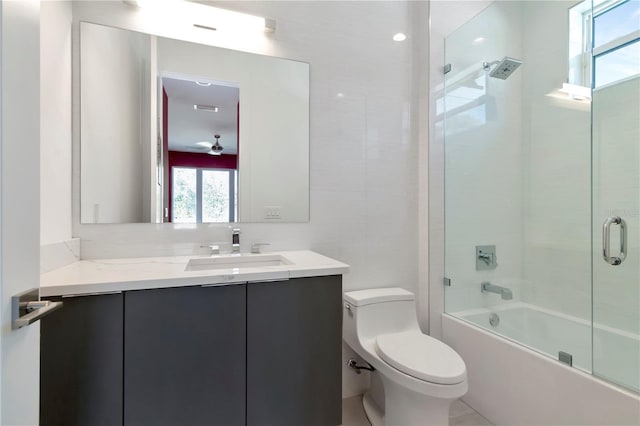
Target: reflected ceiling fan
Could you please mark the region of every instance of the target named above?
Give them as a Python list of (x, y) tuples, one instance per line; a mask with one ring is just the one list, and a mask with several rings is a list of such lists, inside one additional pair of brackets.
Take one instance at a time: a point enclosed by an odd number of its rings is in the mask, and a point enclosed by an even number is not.
[(219, 142), (220, 135), (215, 133), (214, 138), (216, 139), (215, 143), (212, 144), (208, 142), (199, 142), (195, 144), (199, 146), (207, 149), (208, 150), (207, 154), (212, 155), (217, 155), (217, 156), (221, 155), (224, 148)]

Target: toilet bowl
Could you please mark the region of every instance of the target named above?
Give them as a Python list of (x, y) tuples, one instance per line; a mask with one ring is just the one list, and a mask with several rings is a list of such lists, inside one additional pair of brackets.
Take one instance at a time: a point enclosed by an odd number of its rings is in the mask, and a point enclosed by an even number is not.
[[(415, 309), (415, 296), (409, 291), (399, 288), (379, 288), (344, 293), (344, 308), (343, 337), (348, 346), (376, 370), (372, 373), (372, 388), (363, 398), (364, 409), (373, 426), (415, 426), (448, 425), (449, 409), (452, 402), (464, 395), (468, 388), (465, 363), (454, 350), (442, 342), (424, 334), (419, 329)], [(377, 381), (382, 381), (382, 389), (374, 389)]]

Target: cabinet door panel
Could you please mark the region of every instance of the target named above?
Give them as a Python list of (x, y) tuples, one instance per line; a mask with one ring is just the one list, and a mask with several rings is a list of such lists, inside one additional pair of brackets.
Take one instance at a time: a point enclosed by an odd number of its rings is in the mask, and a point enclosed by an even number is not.
[(262, 425), (284, 426), (329, 425), (341, 425), (341, 353), (342, 307), (341, 276), (293, 279), (281, 282), (248, 284), (247, 292), (247, 424), (251, 426)]
[(62, 308), (41, 320), (41, 353), (40, 424), (44, 426), (70, 426), (77, 425), (88, 426), (97, 425), (112, 426), (122, 424), (123, 342), (123, 294), (118, 294), (64, 298)]
[(124, 418), (126, 426), (139, 425), (169, 426), (182, 425), (245, 425), (246, 301), (246, 285), (233, 285), (220, 287), (188, 287), (132, 291), (125, 294), (125, 357)]

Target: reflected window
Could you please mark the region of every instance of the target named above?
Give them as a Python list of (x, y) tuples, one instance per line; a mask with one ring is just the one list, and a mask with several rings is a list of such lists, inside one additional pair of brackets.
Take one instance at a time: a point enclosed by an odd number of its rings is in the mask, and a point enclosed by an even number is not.
[(445, 115), (448, 122), (447, 133), (450, 136), (454, 134), (472, 130), (485, 125), (487, 122), (489, 113), (495, 109), (490, 107), (494, 104), (493, 98), (487, 94), (487, 77), (484, 71), (471, 68), (446, 78), (446, 92), (443, 100), (437, 101), (436, 109), (437, 119)]
[(235, 170), (225, 170), (177, 167), (173, 167), (171, 206), (172, 206), (172, 222), (178, 223), (237, 222), (237, 174)]
[(174, 168), (173, 172), (172, 199), (172, 221), (179, 223), (196, 223), (197, 200), (196, 189), (196, 169), (180, 168)]

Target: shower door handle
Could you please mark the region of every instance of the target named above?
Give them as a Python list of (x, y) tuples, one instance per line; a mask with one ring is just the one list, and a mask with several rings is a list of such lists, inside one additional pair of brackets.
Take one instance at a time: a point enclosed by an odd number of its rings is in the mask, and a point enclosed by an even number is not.
[[(626, 222), (621, 217), (615, 216), (617, 217), (610, 217), (606, 219), (603, 225), (603, 258), (608, 263), (615, 266), (619, 265), (626, 259), (627, 249), (627, 231)], [(612, 225), (620, 225), (620, 252), (618, 257), (611, 256), (610, 239), (610, 230)]]

